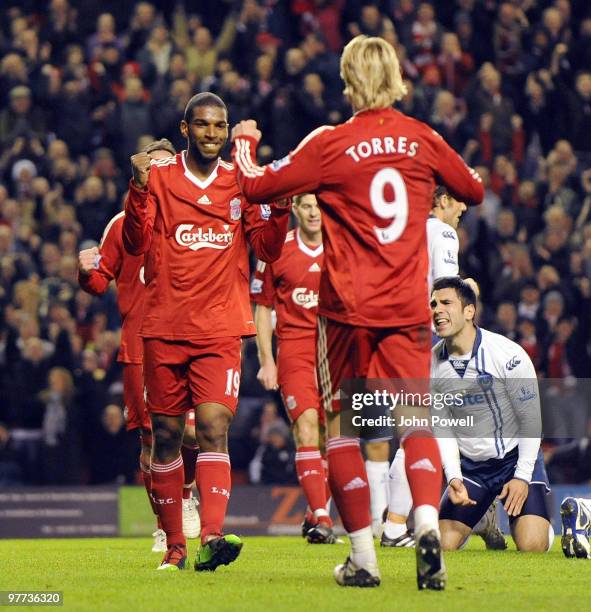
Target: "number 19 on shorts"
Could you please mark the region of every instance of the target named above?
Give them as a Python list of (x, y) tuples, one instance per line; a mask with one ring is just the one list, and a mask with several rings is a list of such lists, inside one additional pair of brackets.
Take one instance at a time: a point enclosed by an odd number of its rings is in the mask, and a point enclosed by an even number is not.
[(238, 397), (240, 384), (240, 374), (239, 370), (231, 369), (226, 369), (226, 384), (225, 395), (228, 396)]

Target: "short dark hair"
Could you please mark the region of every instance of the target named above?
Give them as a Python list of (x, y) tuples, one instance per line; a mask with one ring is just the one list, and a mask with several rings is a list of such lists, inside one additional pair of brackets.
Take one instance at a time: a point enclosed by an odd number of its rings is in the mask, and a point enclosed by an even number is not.
[(435, 189), (432, 200), (432, 207), (435, 207), (443, 196), (449, 195), (447, 188), (441, 185), (437, 185)]
[(163, 137), (162, 139), (154, 141), (147, 145), (144, 149), (144, 153), (150, 153), (159, 150), (163, 150), (168, 151), (172, 155), (176, 155), (176, 150), (174, 146), (171, 141)]
[(292, 200), (293, 204), (298, 205), (300, 204), (304, 197), (310, 195), (314, 195), (314, 194), (307, 192), (296, 195), (292, 197)]
[(195, 107), (208, 106), (216, 106), (224, 109), (227, 115), (227, 107), (221, 98), (212, 92), (204, 92), (195, 95), (190, 99), (186, 106), (183, 117), (184, 121), (189, 122), (192, 116), (193, 110)]
[(477, 301), (476, 295), (472, 287), (459, 276), (451, 276), (449, 277), (441, 277), (434, 281), (431, 293), (438, 290), (450, 288), (455, 290), (461, 302), (463, 308), (469, 305), (476, 307)]

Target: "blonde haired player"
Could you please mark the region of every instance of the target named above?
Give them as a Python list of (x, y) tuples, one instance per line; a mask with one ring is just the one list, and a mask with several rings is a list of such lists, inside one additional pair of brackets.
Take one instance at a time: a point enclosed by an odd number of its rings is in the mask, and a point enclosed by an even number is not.
[[(264, 167), (257, 166), (256, 150), (261, 134), (253, 120), (240, 122), (233, 130), (234, 158), (237, 164), (239, 185), (246, 197), (264, 200), (306, 192), (315, 193), (322, 211), (325, 266), (321, 276), (319, 301), (318, 366), (321, 395), (328, 422), (327, 453), (331, 491), (352, 545), (351, 556), (334, 570), (335, 581), (342, 586), (372, 587), (381, 584), (372, 534), (367, 476), (356, 433), (340, 432), (341, 384), (352, 379), (428, 380), (430, 368), (430, 315), (428, 307), (426, 225), (436, 181), (444, 185), (460, 200), (475, 205), (483, 200), (482, 181), (432, 128), (390, 107), (406, 94), (395, 49), (381, 38), (358, 36), (347, 44), (341, 58), (341, 73), (355, 116), (341, 125), (320, 127), (308, 135), (291, 154)], [(438, 524), (439, 491), (442, 475), (438, 445), (429, 430), (399, 431), (406, 456), (406, 469), (415, 506), (417, 537), (417, 587), (443, 590), (446, 580)], [(426, 414), (426, 406), (407, 407), (415, 415)]]

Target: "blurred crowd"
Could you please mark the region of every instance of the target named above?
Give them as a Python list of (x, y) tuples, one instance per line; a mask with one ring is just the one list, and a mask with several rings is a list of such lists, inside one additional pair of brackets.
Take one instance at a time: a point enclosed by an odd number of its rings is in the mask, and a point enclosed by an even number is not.
[[(83, 293), (77, 285), (77, 253), (98, 242), (109, 219), (121, 209), (129, 174), (129, 156), (156, 138), (167, 137), (180, 149), (185, 148), (178, 127), (186, 103), (195, 92), (211, 90), (223, 97), (229, 109), (231, 124), (246, 118), (256, 118), (262, 131), (261, 162), (282, 157), (316, 126), (344, 121), (350, 114), (339, 75), (339, 52), (358, 33), (381, 36), (397, 48), (409, 92), (399, 109), (431, 124), (482, 176), (487, 189), (484, 205), (465, 214), (459, 229), (461, 273), (479, 280), (481, 290), (480, 323), (524, 345), (541, 376), (564, 381), (569, 401), (550, 402), (555, 421), (567, 414), (582, 437), (574, 446), (556, 442), (545, 449), (555, 480), (584, 482), (591, 478), (591, 462), (585, 461), (591, 411), (589, 396), (577, 390), (577, 379), (591, 378), (591, 5), (588, 0), (381, 0), (201, 0), (138, 2), (74, 0), (3, 0), (0, 13), (0, 486), (15, 483), (55, 484), (133, 482), (137, 471), (137, 439), (125, 432), (120, 369), (116, 361), (119, 328), (114, 289), (99, 299)], [(293, 447), (276, 401), (267, 399), (256, 381), (256, 352), (252, 342), (246, 343), (242, 388), (245, 418), (234, 426), (233, 462), (256, 482), (293, 482)]]

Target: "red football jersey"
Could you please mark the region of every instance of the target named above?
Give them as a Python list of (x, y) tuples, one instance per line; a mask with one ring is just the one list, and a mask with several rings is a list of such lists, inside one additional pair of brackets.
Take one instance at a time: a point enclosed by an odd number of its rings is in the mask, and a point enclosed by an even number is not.
[(145, 273), (146, 293), (141, 335), (169, 340), (194, 340), (232, 336), (247, 336), (256, 334), (248, 292), (250, 278), (247, 239), (259, 259), (271, 261), (279, 257), (288, 227), (289, 209), (249, 204), (238, 188), (234, 166), (221, 160), (207, 179), (202, 182), (188, 170), (183, 151), (174, 157), (152, 162), (147, 189), (141, 191), (131, 182), (126, 202), (123, 235), (125, 248), (134, 255), (145, 253)]
[(117, 288), (117, 300), (122, 322), (121, 340), (118, 361), (128, 363), (141, 364), (143, 360), (143, 343), (139, 334), (143, 311), (144, 296), (143, 257), (131, 255), (124, 250), (122, 234), (124, 211), (114, 217), (105, 228), (100, 245), (100, 259), (98, 269), (92, 271), (88, 274), (78, 274), (79, 283), (83, 290), (94, 295), (102, 295), (107, 289), (110, 283), (114, 278)]
[(270, 265), (259, 261), (251, 286), (251, 298), (255, 303), (275, 308), (277, 319), (276, 335), (280, 339), (299, 339), (305, 337), (315, 338), (318, 306), (318, 294), (324, 257), (322, 244), (316, 247), (307, 246), (302, 240), (298, 230), (291, 230), (287, 235), (281, 257)]
[(429, 323), (427, 276), (428, 262), (426, 222), (431, 210), (435, 182), (445, 185), (454, 196), (470, 205), (480, 203), (484, 194), (480, 178), (437, 133), (428, 126), (391, 108), (359, 112), (347, 122), (335, 127), (324, 126), (309, 134), (290, 155), (264, 167), (256, 166), (256, 141), (249, 137), (236, 138), (233, 155), (238, 167), (238, 180), (246, 198), (264, 201), (286, 195), (311, 192), (315, 193), (323, 213), (324, 270), (321, 276), (319, 314), (347, 324), (368, 327), (394, 327)]

